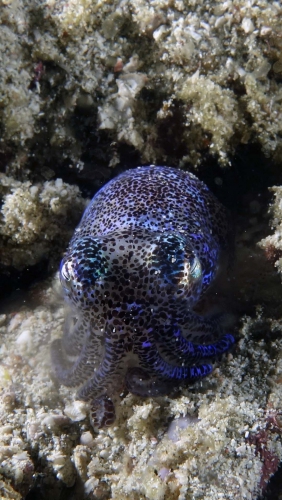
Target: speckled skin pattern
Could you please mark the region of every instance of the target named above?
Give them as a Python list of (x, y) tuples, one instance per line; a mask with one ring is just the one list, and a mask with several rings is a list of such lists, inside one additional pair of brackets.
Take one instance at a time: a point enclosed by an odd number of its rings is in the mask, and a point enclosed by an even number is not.
[(108, 183), (94, 196), (74, 234), (60, 268), (60, 278), (69, 311), (62, 340), (54, 341), (51, 348), (53, 365), (60, 383), (69, 386), (80, 386), (77, 397), (90, 403), (93, 428), (112, 424), (115, 418), (114, 399), (125, 388), (140, 396), (157, 396), (168, 392), (182, 381), (191, 382), (210, 373), (212, 369), (209, 359), (228, 350), (234, 342), (233, 335), (223, 332), (217, 318), (197, 315), (193, 309), (215, 278), (223, 251), (228, 249), (228, 224), (225, 210), (203, 183), (190, 173), (167, 167), (148, 166), (126, 171)]

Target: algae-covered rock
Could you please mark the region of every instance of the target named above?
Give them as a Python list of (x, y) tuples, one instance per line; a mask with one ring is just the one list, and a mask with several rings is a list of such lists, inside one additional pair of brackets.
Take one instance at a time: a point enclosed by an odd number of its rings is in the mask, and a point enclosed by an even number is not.
[(275, 232), (268, 236), (259, 242), (259, 246), (264, 250), (266, 259), (270, 261), (273, 265), (274, 264), (280, 274), (282, 274), (282, 186), (275, 186), (270, 189), (274, 194), (274, 198), (273, 202), (270, 206), (269, 210), (271, 218), (271, 230)]
[(84, 207), (85, 203), (80, 194), (78, 187), (67, 184), (60, 179), (31, 186), (31, 181), (19, 182), (2, 175), (0, 179), (3, 198), (1, 210), (0, 227), (1, 246), (0, 257), (2, 265), (13, 266), (18, 269), (38, 263), (42, 258), (57, 258), (64, 249), (71, 235), (71, 225), (77, 222)]
[[(215, 1), (206, 2), (157, 0), (148, 4), (147, 0), (73, 1), (34, 0), (30, 2), (3, 0), (0, 14), (3, 27), (0, 36), (0, 45), (4, 60), (1, 69), (0, 88), (4, 151), (8, 156), (12, 173), (19, 164), (27, 171), (33, 160), (29, 153), (35, 153), (39, 170), (46, 167), (42, 153), (36, 150), (36, 144), (50, 144), (53, 164), (61, 165), (64, 158), (74, 170), (77, 165), (83, 166), (87, 149), (87, 135), (80, 134), (75, 123), (76, 113), (83, 111), (92, 129), (92, 161), (99, 157), (104, 165), (116, 165), (119, 159), (119, 149), (124, 143), (136, 149), (144, 162), (156, 162), (168, 158), (168, 163), (182, 160), (187, 163), (198, 164), (204, 149), (218, 156), (222, 165), (228, 164), (228, 157), (236, 145), (254, 140), (259, 142), (266, 154), (279, 161), (281, 149), (281, 37), (281, 4), (264, 0), (253, 3), (227, 1), (221, 4)], [(181, 149), (175, 150), (175, 141), (164, 133), (164, 128), (171, 127), (180, 121), (178, 132), (181, 136)], [(98, 144), (102, 136), (106, 140), (105, 151), (115, 141), (118, 146), (102, 160)]]

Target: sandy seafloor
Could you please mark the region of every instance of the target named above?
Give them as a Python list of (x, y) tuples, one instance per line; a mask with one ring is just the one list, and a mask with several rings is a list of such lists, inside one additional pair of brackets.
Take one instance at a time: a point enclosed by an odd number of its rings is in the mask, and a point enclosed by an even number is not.
[[(244, 0), (217, 2), (170, 0), (69, 0), (0, 0), (0, 117), (1, 121), (0, 166), (0, 279), (2, 298), (0, 322), (0, 498), (35, 500), (120, 499), (137, 500), (256, 499), (267, 490), (267, 483), (282, 459), (282, 335), (281, 285), (282, 245), (281, 159), (282, 155), (282, 2)], [(218, 296), (222, 309), (234, 315), (235, 348), (215, 363), (214, 374), (190, 387), (181, 387), (177, 395), (145, 400), (125, 393), (118, 407), (118, 418), (114, 426), (95, 434), (89, 423), (87, 405), (75, 400), (75, 392), (59, 386), (52, 375), (49, 351), (50, 342), (62, 334), (64, 311), (56, 272), (61, 256), (89, 198), (99, 186), (124, 168), (150, 163), (167, 164), (192, 170), (208, 181), (237, 217), (236, 255), (228, 277), (228, 299)], [(19, 296), (13, 294), (31, 268), (30, 289)], [(269, 196), (266, 188), (275, 186)]]

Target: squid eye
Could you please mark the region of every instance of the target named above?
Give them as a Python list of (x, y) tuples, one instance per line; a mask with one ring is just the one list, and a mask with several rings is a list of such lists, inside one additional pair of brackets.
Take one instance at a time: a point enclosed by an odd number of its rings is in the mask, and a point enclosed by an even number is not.
[(85, 237), (78, 240), (71, 250), (71, 254), (72, 264), (75, 280), (83, 286), (92, 286), (96, 283), (104, 279), (108, 272), (109, 263), (107, 257), (101, 247), (101, 243), (97, 239), (90, 237)]
[(155, 255), (153, 256), (152, 263), (153, 265), (164, 278), (168, 282), (176, 284), (180, 278), (184, 275), (185, 271), (185, 248), (183, 240), (180, 236), (172, 234), (162, 235), (159, 240)]
[(158, 274), (163, 278), (164, 284), (170, 284), (177, 288), (177, 295), (184, 294), (193, 287), (200, 287), (202, 280), (202, 270), (201, 263), (197, 256), (187, 247), (187, 243), (182, 235), (168, 233), (170, 234), (161, 234), (156, 251), (153, 257), (152, 263)]
[(189, 275), (195, 280), (199, 280), (202, 276), (202, 269), (200, 261), (196, 256), (193, 256), (190, 260), (189, 267), (190, 265)]
[(68, 283), (72, 280), (71, 279), (69, 271), (69, 265), (68, 261), (62, 260), (60, 266), (60, 278), (61, 282), (63, 285)]

